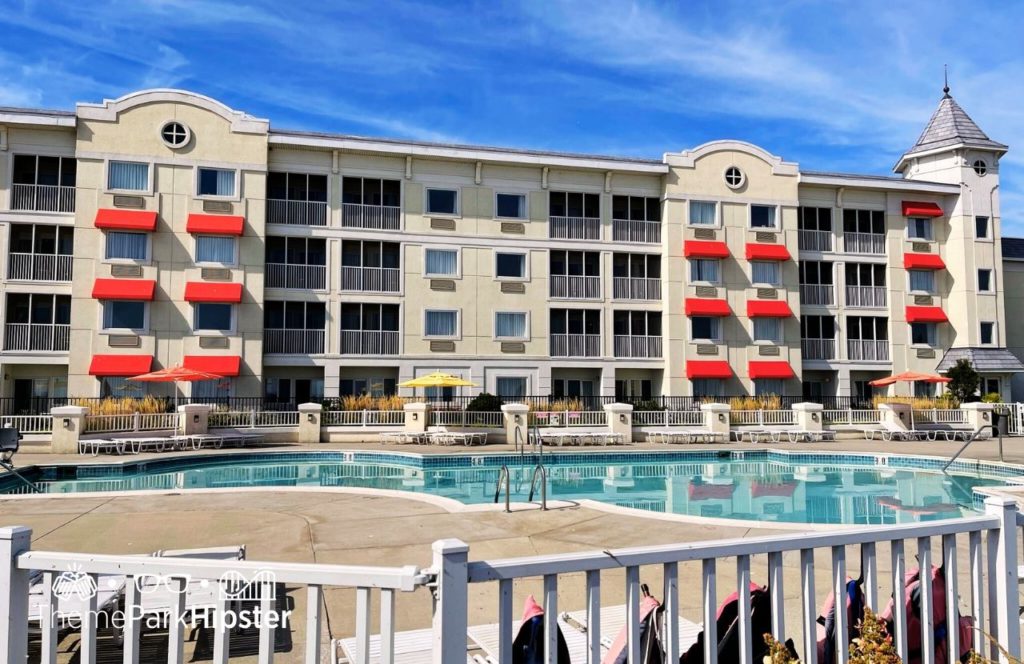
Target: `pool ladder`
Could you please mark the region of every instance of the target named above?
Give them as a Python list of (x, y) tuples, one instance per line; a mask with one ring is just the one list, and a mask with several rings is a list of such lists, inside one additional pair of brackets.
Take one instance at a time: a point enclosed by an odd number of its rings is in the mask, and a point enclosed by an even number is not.
[(954, 455), (953, 454), (940, 471), (945, 472), (961, 455), (965, 451), (969, 445), (977, 439), (979, 435), (989, 429), (992, 429), (992, 433), (998, 437), (999, 460), (1003, 462), (1003, 443), (1001, 430), (995, 425), (983, 425), (976, 430), (973, 434)]
[[(539, 429), (535, 423), (532, 437), (538, 449), (537, 462), (533, 469), (528, 502), (532, 502), (536, 491), (538, 478), (540, 481), (541, 509), (547, 511), (546, 493), (547, 489), (547, 472), (543, 462), (543, 440), (539, 433)], [(510, 512), (511, 473), (507, 465), (502, 465), (499, 474), (494, 497), (494, 503), (497, 504), (500, 497), (502, 486), (505, 490), (505, 512)], [(521, 428), (516, 425), (514, 437), (515, 450), (520, 454), (520, 466), (525, 467), (526, 448), (529, 443), (530, 435), (524, 435)]]

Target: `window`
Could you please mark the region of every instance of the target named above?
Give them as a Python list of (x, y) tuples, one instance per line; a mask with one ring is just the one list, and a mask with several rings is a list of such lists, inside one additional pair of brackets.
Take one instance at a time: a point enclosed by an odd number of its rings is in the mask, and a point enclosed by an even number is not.
[(207, 331), (230, 332), (233, 327), (232, 323), (233, 305), (224, 303), (195, 303), (194, 308), (194, 331)]
[(521, 399), (525, 397), (527, 392), (527, 378), (520, 376), (501, 376), (496, 378), (495, 383), (495, 388), (496, 396), (503, 399)]
[(995, 322), (980, 322), (980, 343), (983, 345), (995, 345)]
[(930, 294), (934, 294), (935, 284), (935, 279), (934, 272), (930, 270), (909, 270), (909, 287), (911, 292), (918, 292)]
[[(340, 396), (353, 396), (368, 395), (377, 397), (384, 396), (390, 396), (396, 394), (397, 382), (396, 378), (372, 377), (363, 378), (340, 379)], [(284, 381), (288, 379), (278, 379)]]
[(715, 284), (719, 283), (719, 275), (720, 259), (689, 259), (690, 265), (690, 282), (703, 282)]
[(344, 177), (342, 185), (342, 204), (367, 205), (381, 207), (400, 207), (401, 193), (401, 186), (400, 181), (375, 178)]
[(978, 292), (992, 292), (992, 282), (991, 278), (992, 274), (992, 269), (978, 269)]
[(907, 232), (910, 239), (930, 241), (932, 238), (932, 224), (931, 219), (925, 218), (912, 218), (908, 220)]
[[(862, 210), (843, 208), (843, 230), (844, 234), (885, 234), (885, 226), (884, 213), (879, 210)], [(854, 250), (847, 246), (847, 251)]]
[(762, 342), (781, 343), (782, 339), (782, 322), (780, 318), (769, 318), (753, 318), (753, 340), (756, 342)]
[(529, 337), (527, 312), (495, 312), (495, 330), (494, 335), (496, 339), (500, 339), (523, 340)]
[(775, 261), (751, 261), (751, 276), (753, 284), (778, 285), (780, 282), (780, 264)]
[(750, 226), (753, 228), (776, 228), (776, 209), (774, 206), (754, 205), (750, 205)]
[(914, 398), (931, 398), (935, 396), (936, 386), (933, 384), (925, 382), (914, 382)]
[(234, 197), (236, 193), (236, 170), (199, 167), (197, 171), (198, 186), (197, 191), (198, 196), (225, 197)]
[(270, 172), (267, 176), (267, 200), (281, 200), (307, 202), (327, 202), (327, 176), (318, 174), (293, 173), (281, 172)]
[(141, 261), (146, 261), (148, 257), (148, 235), (144, 233), (135, 233), (115, 231), (107, 231), (106, 236), (106, 245), (105, 258), (109, 260), (117, 259)]
[(426, 310), (425, 315), (424, 336), (427, 338), (453, 338), (457, 336), (458, 332), (458, 312), (453, 310)]
[(1001, 391), (1000, 386), (1000, 379), (996, 378), (988, 378), (984, 380), (985, 394), (1000, 394)]
[(100, 395), (102, 398), (111, 397), (143, 397), (147, 392), (146, 384), (136, 382), (128, 381), (126, 377), (119, 377), (108, 376), (100, 378)]
[(128, 301), (113, 300), (103, 302), (103, 330), (146, 330), (146, 303), (139, 301)]
[(933, 347), (937, 345), (937, 327), (935, 323), (926, 323), (916, 322), (910, 324), (911, 330), (911, 345), (924, 345)]
[(140, 162), (110, 161), (108, 165), (108, 189), (123, 191), (145, 192), (149, 191), (149, 164)]
[(691, 316), (691, 341), (720, 341), (721, 337), (721, 320), (716, 317)]
[(615, 195), (612, 200), (613, 207), (612, 212), (612, 220), (646, 221), (661, 222), (661, 200), (656, 197), (650, 197)]
[(710, 397), (718, 397), (723, 396), (723, 391), (724, 384), (721, 379), (711, 378), (697, 378), (692, 380), (692, 396), (697, 398)]
[(230, 265), (235, 264), (235, 257), (236, 237), (198, 235), (195, 239), (196, 243), (196, 263), (212, 263)]
[(425, 259), (424, 275), (430, 277), (440, 276), (445, 277), (458, 277), (458, 258), (459, 254), (458, 250), (424, 249)]
[(972, 167), (976, 174), (980, 176), (984, 176), (987, 172), (987, 165), (985, 161), (980, 159), (973, 162)]
[(832, 232), (832, 225), (831, 208), (807, 207), (800, 207), (799, 211), (798, 224), (799, 230), (807, 230)]
[(553, 217), (600, 218), (600, 198), (598, 194), (570, 192), (559, 192), (551, 191), (549, 197), (549, 214)]
[(495, 277), (499, 279), (526, 279), (526, 255), (519, 253), (509, 253), (495, 252)]
[(498, 218), (521, 219), (526, 219), (526, 205), (527, 199), (525, 194), (496, 193), (496, 215)]
[(658, 337), (662, 336), (662, 313), (657, 311), (614, 311), (613, 316), (613, 335), (618, 336), (626, 336), (643, 337), (647, 336)]
[(163, 141), (168, 147), (175, 148), (180, 148), (186, 145), (190, 139), (190, 130), (183, 124), (176, 121), (172, 121), (166, 123), (162, 128), (160, 134)]
[(985, 239), (989, 237), (989, 217), (985, 216), (976, 216), (975, 218), (976, 238), (981, 239)]
[(753, 381), (755, 390), (755, 396), (768, 396), (772, 395), (781, 396), (784, 392), (784, 381), (780, 379), (756, 379)]
[(691, 201), (689, 205), (689, 225), (712, 226), (716, 224), (716, 204), (713, 202), (699, 201)]
[(76, 183), (76, 177), (77, 163), (75, 158), (69, 157), (26, 155), (13, 155), (12, 184), (74, 187)]
[(552, 394), (553, 398), (558, 399), (569, 397), (593, 397), (595, 393), (595, 382), (590, 380), (557, 378), (552, 380)]
[(426, 204), (426, 214), (456, 215), (458, 211), (458, 192), (455, 190), (443, 189), (427, 189), (426, 192), (427, 199)]
[(734, 189), (738, 188), (744, 184), (745, 175), (738, 167), (732, 166), (725, 170), (724, 176), (727, 186)]
[(191, 390), (191, 397), (193, 401), (199, 400), (215, 402), (226, 400), (230, 398), (232, 390), (232, 379), (227, 377), (215, 380), (209, 380), (193, 382)]

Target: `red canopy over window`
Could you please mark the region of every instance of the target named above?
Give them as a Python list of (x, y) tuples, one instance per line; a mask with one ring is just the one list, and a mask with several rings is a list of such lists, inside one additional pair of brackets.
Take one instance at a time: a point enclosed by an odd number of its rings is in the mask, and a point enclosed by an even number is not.
[(728, 303), (723, 299), (713, 299), (687, 298), (685, 302), (685, 314), (688, 316), (729, 316), (731, 313)]
[(98, 209), (94, 222), (95, 228), (119, 230), (154, 231), (157, 223), (157, 213), (153, 211), (116, 209)]
[(748, 367), (748, 371), (750, 379), (785, 379), (792, 378), (796, 375), (787, 361), (750, 361)]
[(686, 362), (686, 375), (688, 379), (701, 378), (708, 378), (725, 379), (730, 378), (733, 374), (730, 366), (728, 362), (723, 360), (691, 360)]
[(688, 496), (690, 500), (721, 499), (730, 499), (735, 489), (734, 484), (719, 484), (691, 483), (688, 487)]
[(933, 306), (906, 306), (906, 320), (911, 323), (916, 322), (948, 322), (948, 317), (941, 308)]
[(96, 376), (134, 376), (148, 373), (151, 369), (153, 357), (149, 355), (116, 355), (102, 354), (93, 356), (89, 368), (89, 374)]
[(945, 263), (939, 255), (935, 254), (907, 253), (904, 256), (904, 265), (905, 269), (929, 269), (936, 270), (945, 269)]
[(746, 260), (776, 260), (783, 261), (788, 260), (792, 257), (785, 245), (777, 244), (748, 243), (746, 246)]
[(132, 279), (116, 279), (100, 278), (95, 280), (92, 294), (93, 298), (101, 300), (133, 300), (150, 301), (154, 299), (156, 280)]
[(244, 226), (244, 218), (240, 216), (200, 214), (189, 214), (186, 227), (187, 232), (201, 234), (242, 235)]
[(747, 317), (779, 317), (783, 318), (792, 316), (792, 312), (787, 302), (780, 300), (764, 301), (747, 301)]
[(206, 372), (228, 377), (238, 376), (240, 371), (241, 357), (232, 355), (196, 356), (187, 355), (184, 358), (183, 366), (188, 369)]
[(713, 241), (685, 240), (684, 245), (684, 256), (688, 258), (690, 257), (705, 258), (727, 258), (730, 254), (726, 242)]
[(242, 298), (242, 285), (233, 283), (186, 282), (184, 299), (189, 302), (222, 303), (240, 303)]
[(902, 213), (904, 217), (939, 217), (943, 216), (943, 211), (936, 203), (926, 202), (922, 202), (902, 201)]

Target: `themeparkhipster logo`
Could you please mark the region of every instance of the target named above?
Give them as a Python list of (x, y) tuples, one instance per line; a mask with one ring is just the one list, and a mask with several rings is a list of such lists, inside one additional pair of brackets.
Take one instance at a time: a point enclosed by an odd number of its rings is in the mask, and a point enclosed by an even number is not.
[[(130, 620), (150, 629), (160, 629), (174, 619), (184, 627), (222, 629), (287, 628), (292, 611), (277, 609), (277, 585), (275, 573), (268, 570), (259, 571), (248, 578), (239, 571), (229, 570), (215, 580), (203, 579), (193, 580), (190, 575), (140, 575), (130, 579), (117, 575), (91, 575), (83, 572), (79, 566), (71, 566), (54, 580), (52, 588), (51, 620), (55, 624), (77, 629), (89, 618), (97, 628), (123, 630)], [(125, 593), (129, 583), (135, 584), (138, 601), (134, 606), (125, 607)], [(273, 608), (263, 610), (264, 599)], [(90, 608), (95, 599), (95, 609)]]

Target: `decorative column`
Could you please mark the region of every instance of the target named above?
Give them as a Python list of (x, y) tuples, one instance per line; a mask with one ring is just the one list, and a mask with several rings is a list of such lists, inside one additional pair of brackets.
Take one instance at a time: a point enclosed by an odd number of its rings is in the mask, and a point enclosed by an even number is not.
[(823, 404), (804, 402), (793, 404), (792, 407), (796, 428), (802, 431), (815, 432), (821, 432), (823, 429)]
[(426, 432), (430, 413), (430, 406), (426, 403), (417, 402), (415, 403), (408, 403), (403, 406), (405, 421), (403, 431), (407, 433), (417, 433), (421, 434)]
[(606, 416), (608, 428), (612, 434), (621, 434), (624, 443), (628, 444), (633, 442), (633, 431), (632, 420), (633, 406), (630, 404), (618, 403), (612, 403), (603, 405)]
[(321, 442), (321, 434), (322, 404), (316, 403), (304, 403), (298, 405), (299, 417), (298, 443), (302, 444), (317, 444)]
[(85, 429), (85, 418), (89, 411), (88, 407), (72, 406), (63, 406), (50, 409), (53, 420), (51, 443), (51, 453), (58, 454), (77, 454), (79, 450), (79, 441)]
[[(960, 409), (965, 412), (965, 421), (973, 432), (982, 427), (989, 427), (993, 424), (993, 420), (992, 413), (994, 408), (992, 403), (975, 403), (961, 404)], [(988, 438), (992, 436), (992, 431), (990, 427), (989, 429), (978, 437), (980, 438)]]
[(501, 410), (503, 414), (503, 421), (506, 440), (506, 444), (512, 445), (516, 444), (518, 431), (518, 440), (522, 440), (524, 444), (528, 444), (528, 435), (529, 405), (520, 403), (510, 403), (501, 405)]
[(186, 404), (178, 406), (178, 410), (181, 430), (184, 435), (199, 435), (208, 433), (209, 427), (209, 416), (213, 406), (202, 404)]
[(715, 403), (705, 404), (700, 404), (700, 409), (704, 415), (704, 427), (712, 433), (723, 434), (728, 441), (730, 430), (730, 418), (731, 406), (727, 404)]
[(898, 428), (905, 430), (910, 429), (911, 415), (911, 408), (910, 404), (902, 403), (883, 403), (878, 406), (880, 413), (882, 422), (891, 424)]

